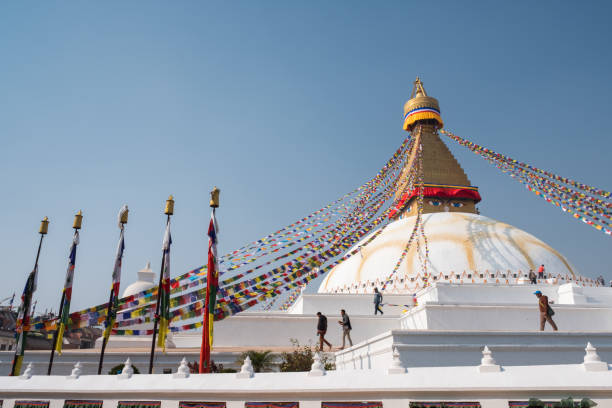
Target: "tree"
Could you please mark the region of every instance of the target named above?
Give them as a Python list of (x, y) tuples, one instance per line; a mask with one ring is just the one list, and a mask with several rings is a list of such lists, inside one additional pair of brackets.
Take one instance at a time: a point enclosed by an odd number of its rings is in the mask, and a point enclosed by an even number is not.
[(238, 365), (242, 366), (247, 356), (250, 358), (253, 368), (255, 372), (268, 372), (273, 371), (274, 357), (271, 351), (267, 350), (263, 351), (250, 350), (241, 354), (240, 358), (236, 361)]
[(587, 398), (583, 398), (580, 402), (574, 401), (572, 397), (568, 397), (557, 402), (548, 403), (536, 398), (529, 398), (528, 408), (550, 408), (548, 407), (557, 408), (589, 408), (598, 405), (593, 401)]
[[(314, 355), (315, 351), (312, 345), (308, 345), (300, 346), (298, 340), (294, 339), (290, 339), (294, 349), (291, 353), (285, 352), (281, 354), (280, 372), (291, 372), (310, 371), (312, 365), (314, 360)], [(322, 354), (321, 357), (322, 362), (326, 370), (331, 370), (335, 369), (335, 365), (326, 354)]]

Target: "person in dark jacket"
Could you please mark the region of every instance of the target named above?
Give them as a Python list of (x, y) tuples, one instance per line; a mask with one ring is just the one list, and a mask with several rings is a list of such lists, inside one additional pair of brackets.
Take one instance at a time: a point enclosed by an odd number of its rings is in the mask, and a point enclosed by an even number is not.
[(535, 273), (531, 268), (528, 276), (531, 284), (537, 284), (537, 277)]
[(330, 344), (324, 337), (326, 333), (327, 329), (327, 318), (321, 312), (317, 312), (318, 320), (317, 329), (317, 333), (319, 337), (319, 351), (323, 351), (323, 343), (327, 344), (329, 348), (330, 352), (332, 348), (331, 342)]
[(381, 293), (379, 292), (377, 288), (374, 288), (375, 295), (374, 295), (375, 315), (379, 312), (380, 312), (382, 316), (384, 314), (380, 306), (382, 302), (383, 298)]
[(342, 326), (343, 331), (343, 335), (342, 346), (339, 348), (342, 349), (345, 347), (345, 340), (348, 336), (348, 339), (350, 346), (353, 346), (352, 340), (350, 336), (350, 332), (352, 328), (349, 317), (346, 313), (344, 309), (342, 309), (341, 312), (341, 318), (343, 319), (337, 322)]

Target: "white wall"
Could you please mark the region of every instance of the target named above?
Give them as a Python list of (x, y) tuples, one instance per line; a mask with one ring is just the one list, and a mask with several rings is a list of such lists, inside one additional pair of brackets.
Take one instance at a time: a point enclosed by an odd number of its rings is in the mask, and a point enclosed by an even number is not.
[(507, 366), (557, 364), (577, 364), (583, 361), (587, 341), (592, 343), (603, 360), (612, 362), (612, 333), (608, 332), (597, 333), (529, 332), (495, 332), (421, 331), (393, 330), (350, 348), (336, 353), (336, 361), (337, 369), (382, 369), (391, 365), (393, 347), (398, 349), (402, 363), (407, 367), (436, 367), (452, 365), (461, 366), (472, 366), (478, 364), (482, 356), (482, 349), (486, 345), (491, 349), (498, 363)]
[[(483, 331), (487, 330), (504, 331), (539, 331), (539, 310), (537, 305), (521, 306), (482, 304), (484, 305), (438, 304), (425, 303), (409, 311), (400, 318), (400, 328), (405, 329), (428, 330), (474, 330)], [(612, 331), (612, 308), (560, 305), (552, 305), (555, 311), (553, 318), (560, 331), (591, 331), (595, 332)], [(546, 322), (545, 330), (550, 331), (552, 327)]]
[[(574, 283), (558, 285), (550, 284), (516, 284), (511, 285), (490, 283), (486, 284), (456, 284), (444, 282), (435, 282), (433, 285), (421, 290), (417, 294), (418, 303), (434, 302), (452, 304), (481, 304), (485, 303), (502, 304), (530, 304), (537, 305), (537, 299), (533, 292), (539, 290), (555, 303), (570, 304), (589, 304), (610, 307), (612, 308), (612, 287), (582, 287)], [(584, 301), (575, 303), (568, 301), (572, 298), (566, 295), (565, 299), (560, 299), (559, 293), (567, 293), (574, 292), (578, 295), (585, 297)]]
[(531, 397), (558, 400), (572, 395), (577, 398), (590, 397), (603, 408), (612, 406), (612, 371), (587, 372), (579, 365), (503, 367), (500, 373), (480, 373), (475, 366), (463, 367), (408, 368), (404, 374), (388, 374), (386, 370), (330, 371), (323, 376), (310, 376), (306, 373), (257, 373), (251, 378), (239, 379), (233, 374), (213, 374), (191, 375), (187, 378), (177, 378), (172, 375), (133, 375), (130, 379), (116, 376), (82, 376), (77, 379), (60, 376), (34, 376), (29, 379), (13, 377), (0, 377), (0, 393), (4, 400), (3, 408), (13, 408), (15, 399), (51, 400), (51, 408), (61, 408), (65, 399), (104, 399), (104, 408), (115, 408), (118, 400), (145, 400), (162, 401), (162, 408), (178, 408), (178, 401), (226, 401), (228, 408), (244, 408), (244, 401), (295, 401), (300, 403), (300, 408), (321, 408), (321, 401), (383, 401), (383, 408), (407, 408), (410, 401), (479, 401), (483, 408), (507, 408), (509, 400), (527, 400)]
[[(349, 316), (358, 315), (373, 315), (374, 311), (373, 294), (303, 294), (289, 311), (290, 314), (315, 314), (319, 311), (325, 314), (339, 314), (340, 309), (345, 309)], [(401, 295), (385, 294), (383, 300), (384, 305), (383, 308), (385, 315), (389, 316), (401, 314), (403, 310), (413, 305), (413, 300), (411, 295)], [(389, 306), (389, 304), (395, 304), (403, 306)]]
[[(214, 334), (216, 347), (251, 347), (255, 348), (276, 347), (291, 347), (290, 339), (295, 338), (302, 344), (318, 344), (318, 338), (316, 334), (317, 315), (290, 315), (280, 312), (246, 312), (215, 323)], [(353, 328), (351, 336), (354, 343), (365, 340), (382, 332), (399, 327), (398, 317), (365, 316), (353, 315), (349, 317)], [(335, 347), (341, 346), (342, 335), (341, 326), (336, 322), (340, 319), (340, 314), (326, 314), (328, 321), (328, 331), (326, 337)], [(199, 347), (201, 340), (201, 334), (195, 333), (175, 334), (174, 341), (177, 347)]]

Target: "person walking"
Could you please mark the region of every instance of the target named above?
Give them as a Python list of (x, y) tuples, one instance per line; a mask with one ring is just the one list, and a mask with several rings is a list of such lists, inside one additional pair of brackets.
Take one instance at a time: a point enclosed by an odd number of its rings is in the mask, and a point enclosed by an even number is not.
[(324, 337), (326, 333), (327, 329), (327, 317), (320, 312), (317, 312), (318, 320), (317, 329), (317, 333), (319, 337), (319, 351), (323, 351), (323, 345), (324, 343), (328, 345), (330, 352), (332, 348), (331, 342), (330, 344)]
[(530, 269), (529, 272), (528, 276), (531, 284), (537, 284), (537, 277), (535, 273), (534, 273), (532, 269)]
[(553, 320), (552, 317), (554, 313), (553, 309), (549, 306), (549, 301), (547, 296), (543, 295), (541, 291), (537, 290), (534, 293), (538, 299), (539, 308), (540, 314), (540, 331), (543, 331), (547, 320), (555, 332), (559, 329)]
[(538, 269), (538, 279), (544, 279), (544, 275), (545, 269), (543, 263)]
[(349, 317), (346, 313), (344, 309), (342, 309), (341, 312), (341, 316), (342, 320), (338, 321), (338, 322), (342, 327), (343, 332), (342, 345), (340, 348), (341, 350), (344, 349), (345, 345), (345, 340), (348, 336), (348, 339), (350, 346), (353, 346), (352, 340), (350, 336), (350, 332), (352, 328)]
[(384, 314), (380, 306), (383, 300), (382, 294), (377, 290), (379, 289), (375, 287), (374, 290), (375, 294), (374, 297), (375, 313), (376, 316), (379, 311), (382, 316)]

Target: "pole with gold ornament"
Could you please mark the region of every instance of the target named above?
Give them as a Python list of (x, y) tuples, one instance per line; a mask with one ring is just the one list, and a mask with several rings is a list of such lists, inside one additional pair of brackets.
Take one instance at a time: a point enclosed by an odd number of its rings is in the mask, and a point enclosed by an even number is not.
[(82, 210), (75, 215), (73, 226), (74, 232), (69, 254), (69, 262), (66, 274), (65, 282), (61, 298), (56, 329), (51, 347), (50, 357), (47, 374), (51, 375), (55, 352), (56, 351), (61, 355), (63, 343), (63, 337), (65, 329), (68, 323), (74, 274), (76, 259), (76, 253), (79, 242), (79, 233), (82, 223)]
[(200, 354), (199, 369), (199, 373), (211, 373), (211, 362), (210, 358), (213, 342), (213, 335), (214, 315), (218, 285), (219, 270), (217, 260), (217, 237), (219, 230), (215, 214), (215, 209), (219, 207), (219, 199), (220, 191), (216, 186), (211, 193), (210, 205), (212, 212), (208, 230), (209, 243), (208, 250), (207, 277), (207, 287), (205, 301), (202, 341)]
[(105, 329), (103, 333), (103, 338), (98, 369), (98, 375), (100, 375), (102, 370), (105, 351), (112, 329), (115, 323), (118, 304), (121, 275), (122, 259), (125, 246), (124, 243), (124, 228), (128, 221), (128, 215), (129, 211), (127, 205), (124, 205), (121, 209), (118, 216), (118, 225), (120, 229), (120, 236), (116, 254), (112, 278), (112, 282), (107, 309), (105, 324)]
[(170, 288), (170, 248), (172, 241), (170, 231), (170, 219), (173, 214), (174, 208), (174, 200), (171, 194), (166, 202), (164, 213), (167, 217), (166, 228), (163, 240), (162, 249), (162, 258), (157, 295), (156, 310), (155, 312), (149, 366), (149, 374), (153, 373), (154, 358), (158, 328), (159, 324), (159, 337), (157, 345), (165, 351), (165, 343), (169, 328), (170, 319), (169, 312)]
[(43, 240), (48, 231), (49, 220), (46, 216), (41, 222), (39, 230), (40, 238), (34, 267), (32, 271), (29, 275), (22, 295), (22, 302), (19, 309), (18, 314), (16, 327), (17, 341), (14, 358), (12, 364), (10, 375), (15, 376), (20, 374), (22, 364), (26, 345), (27, 333), (29, 328), (30, 318), (30, 310), (33, 294), (36, 289), (37, 282), (38, 264), (40, 254)]

